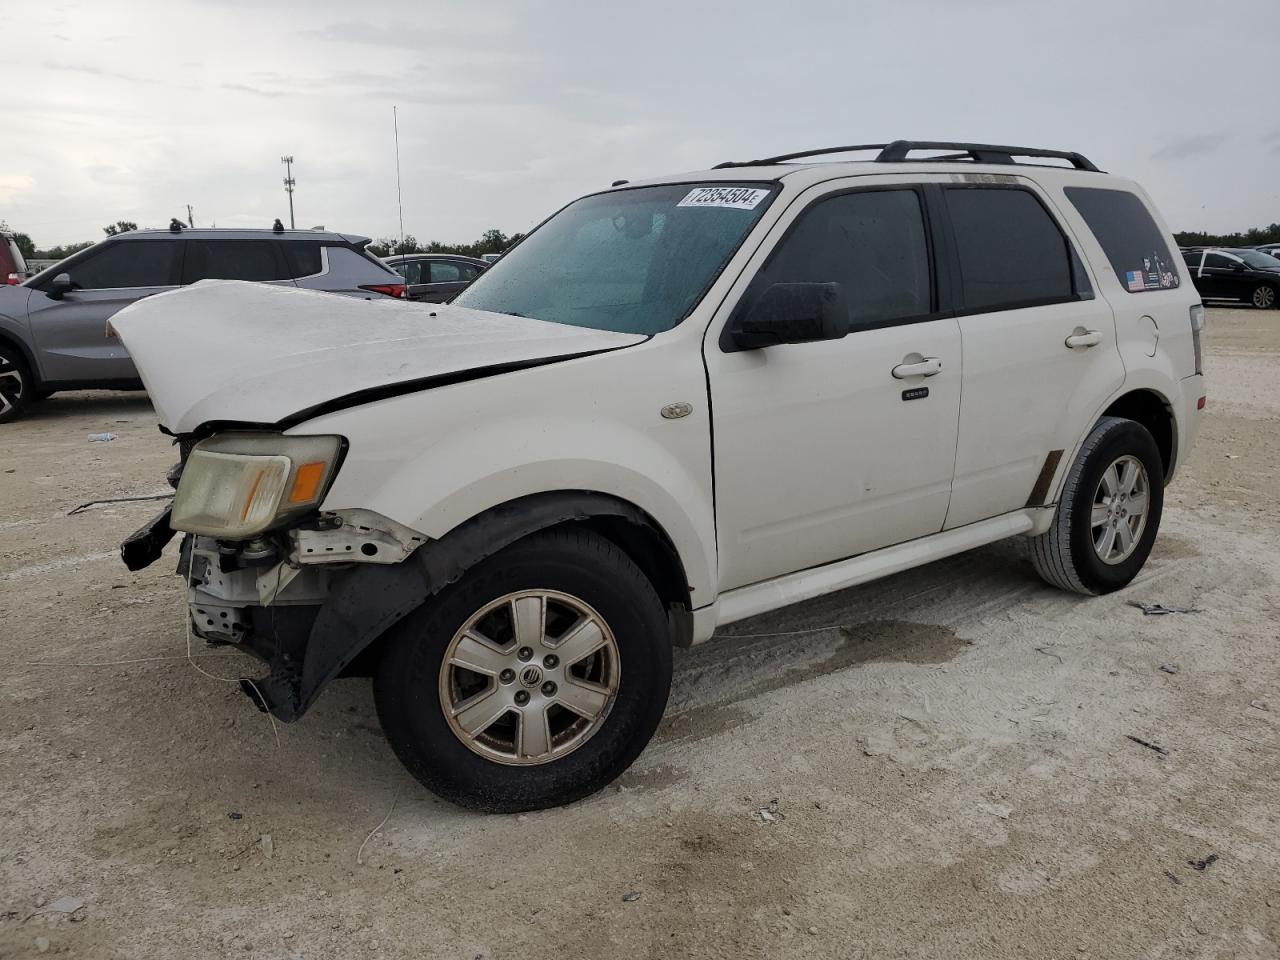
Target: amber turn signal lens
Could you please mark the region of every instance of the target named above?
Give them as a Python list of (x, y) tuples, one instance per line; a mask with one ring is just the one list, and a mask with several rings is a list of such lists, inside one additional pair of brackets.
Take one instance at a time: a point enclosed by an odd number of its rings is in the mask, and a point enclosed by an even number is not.
[(322, 461), (300, 464), (295, 473), (293, 483), (288, 495), (287, 502), (293, 504), (307, 503), (317, 499), (324, 477), (327, 464)]

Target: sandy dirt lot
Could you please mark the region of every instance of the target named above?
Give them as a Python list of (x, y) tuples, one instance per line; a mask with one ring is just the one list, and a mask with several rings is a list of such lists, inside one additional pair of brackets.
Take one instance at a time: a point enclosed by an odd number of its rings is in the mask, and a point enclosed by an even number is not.
[[(569, 808), (516, 817), (472, 815), (431, 798), (401, 768), (380, 735), (367, 680), (336, 683), (302, 722), (277, 731), (234, 687), (197, 673), (185, 659), (183, 593), (171, 558), (133, 575), (118, 562), (115, 544), (157, 510), (153, 502), (68, 511), (88, 499), (163, 492), (163, 472), (176, 458), (140, 394), (58, 396), (0, 434), (0, 957), (187, 958), (393, 958), (836, 957), (841, 958), (1280, 957), (1280, 585), (1280, 311), (1212, 310), (1208, 335), (1209, 412), (1196, 450), (1172, 489), (1152, 561), (1129, 589), (1097, 600), (1064, 595), (1038, 582), (1017, 542), (1004, 543), (746, 623), (677, 658), (674, 693), (659, 737), (615, 787)], [(247, 658), (197, 649), (200, 667), (223, 677), (258, 670)], [(1201, 613), (1146, 618), (1129, 600), (1198, 607)], [(113, 443), (87, 443), (87, 433), (118, 432)]]

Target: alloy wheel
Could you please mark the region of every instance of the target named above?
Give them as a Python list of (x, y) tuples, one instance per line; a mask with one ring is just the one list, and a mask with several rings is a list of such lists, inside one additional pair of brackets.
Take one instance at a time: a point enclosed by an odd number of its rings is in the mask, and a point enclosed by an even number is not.
[(23, 398), (26, 390), (26, 385), (23, 372), (12, 360), (0, 353), (0, 415), (4, 415), (14, 409)]
[(1148, 475), (1142, 462), (1132, 455), (1125, 455), (1112, 462), (1103, 473), (1095, 492), (1091, 514), (1091, 536), (1095, 551), (1103, 562), (1112, 565), (1121, 563), (1132, 555), (1144, 532), (1150, 508), (1150, 485)]
[(1253, 294), (1252, 299), (1253, 305), (1258, 308), (1265, 309), (1273, 308), (1276, 304), (1276, 292), (1275, 288), (1264, 284), (1256, 288)]
[(446, 648), (439, 675), (440, 702), (450, 729), (466, 747), (485, 758), (506, 764), (533, 765), (554, 761), (576, 750), (601, 728), (614, 702), (620, 679), (620, 659), (616, 640), (604, 619), (583, 600), (557, 591), (534, 590), (512, 593), (492, 601), (468, 619)]

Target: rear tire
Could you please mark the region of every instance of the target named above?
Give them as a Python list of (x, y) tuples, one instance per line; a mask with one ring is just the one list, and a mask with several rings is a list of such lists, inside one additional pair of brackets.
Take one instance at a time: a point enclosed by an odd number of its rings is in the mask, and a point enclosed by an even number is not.
[(1251, 296), (1251, 302), (1254, 307), (1260, 309), (1271, 309), (1276, 307), (1278, 300), (1276, 288), (1264, 283), (1255, 288)]
[[(463, 807), (490, 812), (517, 812), (567, 804), (597, 791), (621, 774), (644, 749), (662, 718), (669, 691), (672, 667), (671, 635), (663, 606), (647, 576), (611, 542), (586, 530), (567, 528), (530, 536), (477, 565), (397, 625), (388, 636), (374, 682), (375, 701), (386, 737), (410, 773), (434, 793)], [(579, 641), (571, 653), (569, 640), (576, 632)]]
[(0, 343), (0, 423), (12, 421), (21, 416), (32, 399), (33, 390), (31, 374), (22, 355), (16, 349)]
[(1037, 573), (1047, 582), (1062, 589), (1087, 595), (1105, 594), (1126, 586), (1144, 565), (1158, 532), (1163, 502), (1163, 465), (1156, 443), (1146, 428), (1131, 420), (1103, 416), (1089, 434), (1066, 479), (1051, 529), (1031, 539), (1031, 557)]

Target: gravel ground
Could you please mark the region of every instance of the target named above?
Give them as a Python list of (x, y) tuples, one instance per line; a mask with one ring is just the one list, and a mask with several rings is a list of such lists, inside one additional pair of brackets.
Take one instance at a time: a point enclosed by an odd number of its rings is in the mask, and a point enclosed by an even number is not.
[[(182, 592), (171, 558), (133, 575), (116, 558), (116, 543), (157, 510), (148, 502), (67, 511), (92, 498), (156, 494), (174, 454), (141, 394), (59, 395), (0, 432), (0, 946), (0, 956), (321, 958), (966, 957), (1280, 957), (1280, 684), (1276, 656), (1280, 586), (1280, 312), (1211, 310), (1208, 334), (1209, 412), (1197, 447), (1172, 490), (1152, 560), (1131, 587), (1102, 599), (1057, 593), (1035, 579), (1019, 542), (1004, 543), (738, 625), (699, 649), (677, 652), (675, 688), (662, 730), (632, 770), (602, 794), (569, 808), (515, 817), (472, 815), (431, 798), (404, 773), (381, 737), (366, 680), (335, 683), (301, 724), (273, 729), (237, 690), (185, 663)], [(238, 677), (245, 660), (196, 648), (198, 666), (216, 677)], [(1196, 614), (1144, 617), (1130, 599), (1198, 607)], [(120, 434), (113, 443), (87, 443), (100, 430)]]

